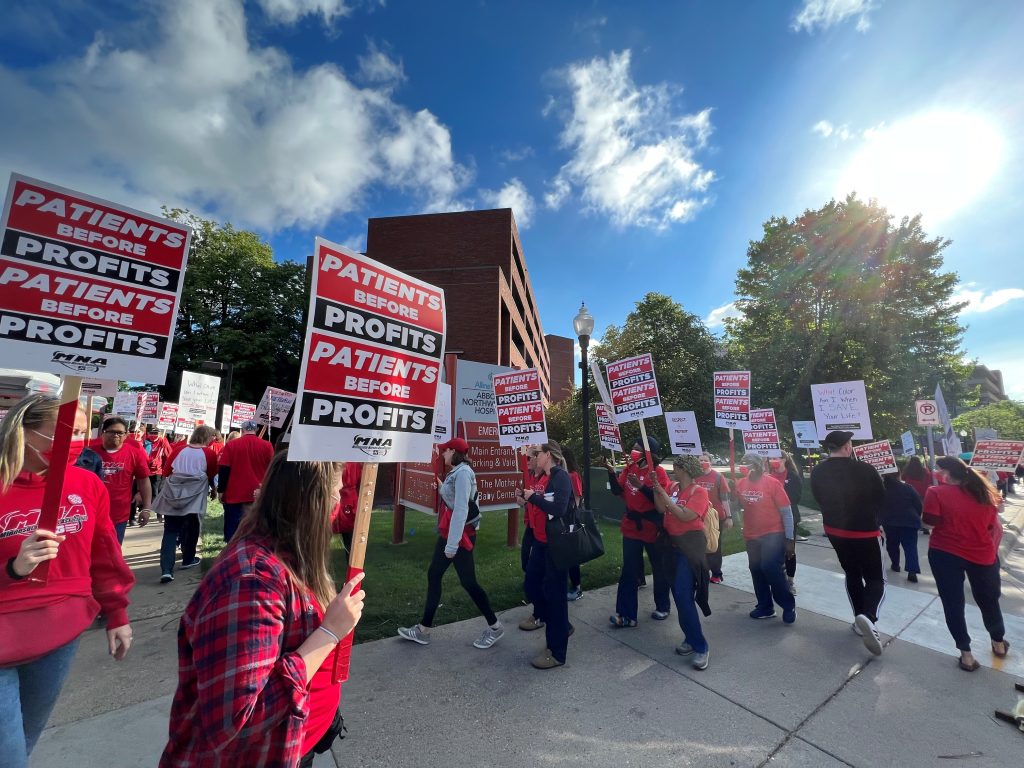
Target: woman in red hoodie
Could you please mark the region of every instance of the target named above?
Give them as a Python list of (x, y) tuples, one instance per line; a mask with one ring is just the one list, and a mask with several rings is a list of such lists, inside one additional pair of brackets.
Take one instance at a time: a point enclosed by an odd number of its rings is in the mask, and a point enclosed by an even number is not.
[[(16, 404), (0, 425), (0, 562), (0, 694), (0, 752), (7, 767), (24, 768), (57, 699), (73, 659), (80, 636), (102, 610), (107, 619), (109, 654), (122, 661), (131, 645), (132, 633), (126, 610), (134, 577), (123, 559), (111, 520), (107, 490), (95, 474), (75, 466), (67, 466), (61, 496), (61, 508), (56, 532), (37, 528), (60, 402), (50, 395), (33, 395)], [(78, 411), (68, 463), (72, 465), (85, 446), (86, 424), (85, 413)], [(29, 578), (41, 563), (53, 560), (45, 584)]]

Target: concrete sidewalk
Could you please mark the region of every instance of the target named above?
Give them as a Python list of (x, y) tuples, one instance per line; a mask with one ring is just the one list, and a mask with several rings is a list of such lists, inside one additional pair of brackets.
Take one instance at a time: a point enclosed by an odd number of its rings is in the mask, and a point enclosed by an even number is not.
[[(1017, 699), (1009, 669), (1024, 657), (1024, 548), (1018, 535), (1024, 505), (1014, 498), (1003, 517), (1018, 526), (1005, 543), (1003, 608), (1013, 649), (1003, 672), (986, 666), (971, 675), (956, 668), (951, 641), (940, 618), (934, 622), (935, 595), (925, 556), (921, 582), (910, 586), (899, 573), (892, 576), (881, 626), (890, 635), (882, 658), (872, 657), (852, 631), (834, 553), (823, 536), (798, 545), (798, 621), (792, 628), (775, 621), (752, 622), (746, 615), (754, 603), (744, 579), (745, 555), (728, 560), (727, 585), (712, 586), (712, 616), (703, 622), (711, 647), (711, 667), (698, 673), (672, 651), (681, 639), (675, 616), (661, 623), (646, 618), (652, 607), (650, 589), (641, 591), (641, 624), (635, 629), (612, 629), (606, 620), (614, 607), (614, 587), (590, 591), (569, 609), (575, 630), (566, 667), (544, 672), (531, 669), (529, 659), (543, 648), (543, 632), (523, 633), (515, 627), (528, 608), (505, 611), (506, 636), (488, 652), (470, 646), (483, 624), (481, 618), (437, 628), (430, 646), (422, 647), (394, 638), (355, 647), (352, 679), (343, 690), (343, 708), (350, 736), (335, 746), (337, 766), (509, 766), (764, 766), (931, 766), (969, 757), (971, 766), (1015, 766), (1024, 764), (1024, 735), (991, 717), (993, 708), (1011, 709)], [(129, 529), (125, 550), (139, 577), (133, 610), (136, 646), (122, 665), (106, 657), (101, 631), (87, 632), (57, 710), (32, 759), (35, 768), (63, 765), (128, 767), (155, 765), (165, 740), (170, 697), (175, 688), (177, 620), (200, 574), (190, 571), (165, 587), (158, 586), (155, 556), (160, 530)], [(991, 665), (986, 635), (975, 633), (978, 659)], [(918, 545), (924, 557), (928, 539), (922, 535)], [(808, 527), (821, 531), (813, 516)], [(445, 589), (459, 589), (453, 578)], [(334, 765), (329, 756), (317, 765)]]

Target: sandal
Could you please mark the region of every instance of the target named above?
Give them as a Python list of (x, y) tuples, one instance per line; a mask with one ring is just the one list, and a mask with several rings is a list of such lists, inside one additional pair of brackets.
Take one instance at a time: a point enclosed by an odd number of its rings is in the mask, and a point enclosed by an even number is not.
[(1008, 654), (1009, 649), (1011, 645), (1005, 640), (1000, 641), (1003, 647), (1001, 652), (996, 649), (998, 643), (995, 641), (992, 642), (992, 651), (993, 655), (999, 658), (1005, 658)]
[(980, 668), (980, 664), (977, 660), (973, 660), (972, 663), (968, 664), (963, 660), (962, 656), (958, 661), (959, 668), (965, 671), (970, 672), (975, 671)]
[(609, 617), (609, 621), (612, 626), (616, 628), (620, 628), (637, 627), (637, 621), (635, 620), (626, 618), (618, 614), (614, 614)]

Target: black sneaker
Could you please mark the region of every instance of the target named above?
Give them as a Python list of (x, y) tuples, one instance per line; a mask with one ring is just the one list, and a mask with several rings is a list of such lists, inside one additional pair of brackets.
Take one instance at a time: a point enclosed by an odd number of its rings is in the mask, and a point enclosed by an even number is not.
[(201, 560), (196, 556), (191, 562), (181, 565), (181, 569), (188, 569), (193, 568), (201, 564)]
[(913, 572), (908, 572), (907, 581), (913, 583), (918, 583), (918, 577), (917, 573)]

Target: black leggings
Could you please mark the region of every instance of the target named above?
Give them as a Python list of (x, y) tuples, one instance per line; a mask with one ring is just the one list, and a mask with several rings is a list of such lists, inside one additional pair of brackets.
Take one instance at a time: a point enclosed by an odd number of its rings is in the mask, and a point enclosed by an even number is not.
[(449, 559), (445, 554), (446, 539), (438, 537), (432, 559), (428, 569), (427, 580), (428, 585), (426, 603), (421, 624), (426, 627), (432, 627), (435, 614), (441, 598), (443, 577), (449, 566), (453, 564), (462, 586), (490, 625), (497, 623), (497, 618), (490, 606), (488, 597), (476, 579), (473, 551), (459, 548), (453, 558)]

